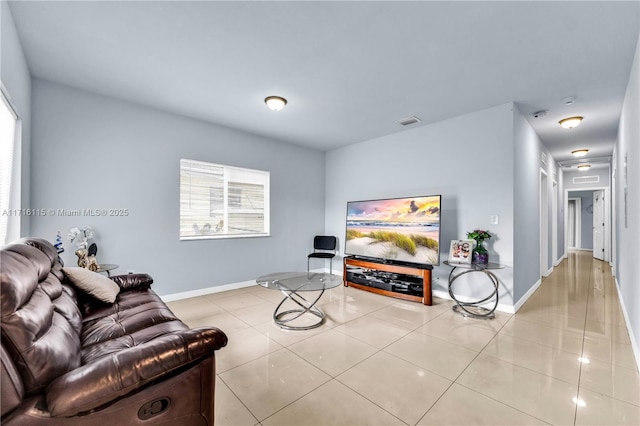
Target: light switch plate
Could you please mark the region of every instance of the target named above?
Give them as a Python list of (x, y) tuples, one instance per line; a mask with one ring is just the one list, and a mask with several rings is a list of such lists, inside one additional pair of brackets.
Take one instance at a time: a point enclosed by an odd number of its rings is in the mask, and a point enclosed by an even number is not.
[(490, 218), (490, 220), (491, 224), (496, 225), (499, 223), (499, 219), (497, 215), (492, 215)]

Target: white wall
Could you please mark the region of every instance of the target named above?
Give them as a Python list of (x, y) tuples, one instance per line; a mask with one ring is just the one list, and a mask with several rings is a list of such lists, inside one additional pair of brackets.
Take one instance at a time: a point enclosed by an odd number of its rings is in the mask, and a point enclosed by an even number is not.
[[(22, 149), (16, 152), (19, 164), (13, 167), (20, 172), (21, 184), (12, 183), (12, 199), (19, 198), (21, 206), (28, 206), (30, 197), (31, 107), (31, 77), (28, 67), (7, 1), (0, 1), (0, 78), (7, 91), (13, 106), (17, 111), (22, 122)], [(16, 228), (21, 235), (28, 235), (30, 223), (29, 216), (15, 218), (21, 221)], [(12, 240), (19, 236), (14, 233), (8, 235), (8, 239)]]
[(640, 114), (640, 38), (639, 38), (624, 101), (617, 142), (614, 152), (613, 169), (616, 177), (614, 186), (616, 205), (616, 213), (615, 228), (617, 251), (615, 267), (615, 273), (624, 309), (628, 318), (631, 336), (635, 351), (638, 365), (640, 365), (640, 284), (640, 250), (638, 242), (640, 238), (640, 126), (638, 118)]
[[(70, 227), (86, 224), (94, 227), (99, 248), (98, 260), (104, 263), (115, 263), (121, 266), (115, 273), (125, 273), (129, 270), (148, 272), (155, 278), (154, 288), (161, 295), (175, 294), (220, 285), (253, 280), (260, 275), (281, 270), (304, 270), (313, 235), (324, 230), (324, 153), (295, 146), (211, 124), (40, 80), (33, 80), (33, 98), (32, 207), (50, 209), (129, 209), (127, 217), (33, 217), (31, 234), (53, 241), (58, 230), (64, 234), (66, 251), (62, 256), (67, 264), (75, 264), (73, 248), (65, 239)], [(271, 237), (216, 240), (179, 241), (179, 158), (186, 158), (271, 171)]]
[[(326, 232), (339, 237), (341, 254), (344, 250), (346, 201), (438, 194), (442, 194), (440, 261), (447, 259), (450, 240), (464, 238), (467, 232), (477, 228), (489, 230), (494, 236), (488, 243), (491, 262), (500, 262), (508, 267), (498, 272), (501, 282), (500, 296), (502, 305), (513, 306), (513, 193), (513, 105), (509, 103), (436, 123), (413, 128), (397, 134), (382, 137), (328, 152), (326, 170)], [(449, 267), (442, 264), (433, 270), (433, 289), (446, 292)], [(477, 295), (478, 287), (459, 285), (461, 296)], [(493, 215), (499, 216), (499, 225), (492, 225), (489, 218)]]

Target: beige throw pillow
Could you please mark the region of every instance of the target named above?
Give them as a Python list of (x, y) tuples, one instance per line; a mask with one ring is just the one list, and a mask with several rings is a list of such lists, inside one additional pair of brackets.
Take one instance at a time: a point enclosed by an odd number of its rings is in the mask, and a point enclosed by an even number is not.
[(113, 304), (120, 290), (120, 287), (110, 279), (100, 274), (81, 267), (64, 267), (62, 270), (71, 283), (80, 289), (99, 300)]

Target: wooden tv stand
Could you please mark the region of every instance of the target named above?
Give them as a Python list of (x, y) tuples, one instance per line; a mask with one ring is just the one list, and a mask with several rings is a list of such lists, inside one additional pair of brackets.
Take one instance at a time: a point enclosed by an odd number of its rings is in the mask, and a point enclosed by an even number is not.
[[(349, 257), (344, 257), (343, 273), (344, 285), (371, 292), (401, 299), (418, 302), (428, 305), (432, 305), (432, 266), (417, 267), (377, 262)], [(416, 294), (416, 291), (405, 291), (403, 287), (411, 287), (411, 283), (415, 287), (421, 285), (423, 292)], [(365, 271), (363, 276), (358, 270)], [(400, 283), (395, 287), (394, 282)]]

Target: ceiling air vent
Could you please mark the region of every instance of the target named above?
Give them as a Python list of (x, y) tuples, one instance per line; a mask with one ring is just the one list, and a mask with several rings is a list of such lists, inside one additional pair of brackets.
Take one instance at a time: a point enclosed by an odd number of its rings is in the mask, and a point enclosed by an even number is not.
[(417, 123), (421, 121), (418, 117), (414, 116), (410, 116), (410, 117), (403, 118), (399, 120), (396, 121), (396, 123), (401, 124), (399, 125), (406, 126), (411, 125)]
[(599, 176), (595, 175), (597, 176), (589, 176), (573, 177), (572, 181), (573, 183), (574, 184), (579, 184), (598, 183), (599, 181)]

